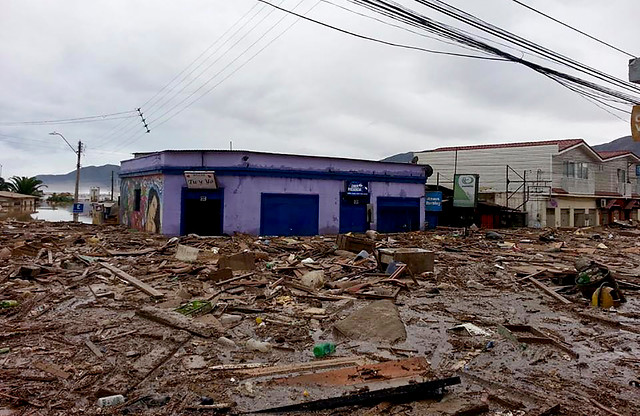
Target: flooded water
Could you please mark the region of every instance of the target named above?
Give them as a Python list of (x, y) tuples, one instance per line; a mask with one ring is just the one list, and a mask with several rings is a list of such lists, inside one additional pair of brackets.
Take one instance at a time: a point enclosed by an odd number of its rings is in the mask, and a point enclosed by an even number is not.
[[(72, 204), (57, 205), (53, 206), (48, 204), (46, 201), (42, 201), (41, 204), (34, 213), (17, 213), (3, 214), (2, 218), (12, 218), (23, 221), (36, 220), (43, 220), (53, 222), (58, 222), (73, 221)], [(85, 212), (79, 215), (79, 222), (90, 224), (93, 221), (87, 209)], [(85, 204), (85, 208), (89, 205)]]

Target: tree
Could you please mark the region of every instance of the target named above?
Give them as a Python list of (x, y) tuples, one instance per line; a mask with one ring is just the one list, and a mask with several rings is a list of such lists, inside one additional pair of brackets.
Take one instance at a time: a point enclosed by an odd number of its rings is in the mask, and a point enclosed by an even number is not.
[(42, 193), (41, 188), (46, 187), (43, 182), (35, 177), (22, 177), (14, 176), (10, 178), (9, 188), (12, 192), (21, 193), (19, 194), (38, 196), (42, 196), (43, 192)]
[(5, 181), (1, 176), (0, 179), (0, 191), (10, 191), (10, 184), (6, 182)]

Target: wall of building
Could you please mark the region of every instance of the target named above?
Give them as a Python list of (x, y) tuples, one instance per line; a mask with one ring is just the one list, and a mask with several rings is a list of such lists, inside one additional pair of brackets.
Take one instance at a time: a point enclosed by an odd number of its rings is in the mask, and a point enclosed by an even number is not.
[[(568, 192), (574, 194), (594, 194), (596, 187), (596, 179), (600, 163), (599, 158), (583, 146), (580, 146), (557, 155), (553, 156), (553, 187), (563, 189)], [(588, 168), (588, 179), (583, 179), (575, 177), (566, 177), (564, 174), (564, 162), (586, 163)]]
[[(608, 194), (618, 194), (629, 197), (633, 194), (640, 193), (638, 187), (638, 180), (635, 167), (637, 163), (632, 157), (619, 157), (607, 160), (599, 166), (596, 176), (596, 192)], [(618, 178), (618, 170), (625, 171), (625, 182), (620, 182)]]
[[(120, 185), (120, 223), (126, 226), (143, 231), (156, 232), (163, 232), (163, 213), (164, 181), (162, 175), (156, 174), (122, 178)], [(140, 189), (140, 208), (137, 212), (135, 209), (135, 190)]]
[[(319, 233), (324, 234), (337, 234), (339, 229), (340, 194), (345, 188), (344, 181), (290, 178), (235, 176), (222, 175), (217, 177), (219, 187), (224, 190), (223, 232), (229, 234), (238, 231), (256, 235), (260, 233), (261, 205), (261, 193), (319, 194)], [(186, 185), (183, 175), (167, 175), (164, 180), (165, 188), (163, 210), (163, 233), (169, 235), (179, 235), (182, 216), (182, 188)], [(377, 197), (382, 196), (421, 198), (421, 206), (424, 206), (424, 185), (420, 184), (369, 182), (371, 202), (375, 204)], [(424, 210), (420, 210), (421, 223), (424, 223)], [(378, 217), (374, 206), (374, 220)], [(374, 223), (371, 228), (376, 228)]]
[[(506, 192), (506, 166), (508, 165), (521, 176), (525, 170), (529, 179), (536, 178), (540, 181), (547, 181), (551, 179), (551, 156), (558, 152), (558, 145), (543, 145), (539, 146), (515, 147), (487, 149), (457, 150), (457, 170), (456, 166), (456, 152), (454, 151), (416, 153), (420, 164), (429, 164), (433, 168), (434, 173), (430, 180), (431, 185), (436, 183), (437, 173), (440, 173), (440, 184), (451, 189), (454, 173), (467, 174), (480, 174), (479, 187), (481, 192)], [(511, 181), (521, 180), (511, 171), (508, 176)], [(517, 190), (518, 184), (512, 183), (509, 191)]]
[[(423, 208), (425, 175), (424, 167), (412, 164), (399, 164), (350, 159), (328, 158), (236, 151), (192, 151), (188, 152), (164, 152), (138, 157), (121, 163), (123, 224), (139, 229), (153, 228), (154, 222), (147, 219), (147, 202), (143, 201), (140, 212), (133, 212), (134, 189), (141, 189), (143, 197), (149, 198), (151, 190), (158, 194), (160, 201), (158, 210), (161, 220), (161, 230), (164, 234), (177, 235), (181, 232), (182, 208), (182, 190), (185, 185), (184, 170), (215, 170), (219, 187), (224, 189), (223, 212), (223, 232), (231, 234), (236, 231), (258, 234), (260, 230), (261, 193), (319, 194), (319, 231), (323, 234), (338, 233), (339, 225), (340, 195), (345, 189), (345, 179), (368, 181), (371, 201), (375, 206), (377, 197), (383, 196), (419, 198)], [(420, 220), (424, 223), (424, 210), (420, 208)], [(378, 217), (374, 207), (374, 220)]]
[[(543, 226), (547, 226), (547, 210), (554, 210), (555, 227), (572, 227), (576, 226), (575, 219), (576, 210), (584, 210), (585, 217), (591, 217), (592, 219), (588, 225), (591, 226), (599, 225), (596, 202), (596, 198), (580, 197), (551, 197), (547, 203), (547, 206), (545, 210), (544, 220), (542, 222)], [(562, 224), (563, 211), (568, 213), (568, 224)]]

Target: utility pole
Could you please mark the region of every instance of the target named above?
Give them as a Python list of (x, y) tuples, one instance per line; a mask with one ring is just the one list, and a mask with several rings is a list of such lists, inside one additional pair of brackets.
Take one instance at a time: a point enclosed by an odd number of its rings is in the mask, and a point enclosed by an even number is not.
[[(76, 177), (74, 195), (74, 204), (77, 204), (79, 201), (79, 191), (80, 173), (81, 161), (82, 143), (79, 139), (78, 143), (77, 156), (76, 173)], [(74, 212), (73, 215), (73, 221), (78, 223), (78, 213)]]
[[(81, 159), (81, 155), (83, 148), (83, 144), (79, 139), (78, 143), (78, 147), (76, 151), (73, 147), (62, 134), (54, 131), (48, 134), (53, 135), (57, 135), (61, 137), (67, 144), (73, 152), (77, 154), (76, 175), (75, 187), (74, 196), (74, 205), (79, 202), (79, 189), (80, 175)], [(73, 215), (73, 221), (78, 223), (78, 213), (74, 212)]]
[(114, 199), (114, 173), (115, 172), (111, 171), (111, 195), (110, 200), (113, 201)]

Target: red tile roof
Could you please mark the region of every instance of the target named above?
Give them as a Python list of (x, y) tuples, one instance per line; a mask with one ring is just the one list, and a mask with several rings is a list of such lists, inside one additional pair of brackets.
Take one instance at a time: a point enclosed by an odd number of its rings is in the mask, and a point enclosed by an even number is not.
[(551, 191), (552, 193), (557, 194), (568, 194), (570, 193), (561, 188), (552, 188)]
[(636, 154), (631, 151), (623, 150), (619, 150), (621, 151), (598, 151), (596, 152), (600, 155), (602, 159), (608, 159), (620, 156), (626, 155), (630, 155), (635, 157), (638, 158)]
[(428, 152), (441, 152), (445, 151), (468, 150), (494, 149), (501, 148), (512, 148), (525, 147), (549, 145), (557, 145), (560, 152), (574, 146), (582, 143), (586, 145), (583, 139), (566, 139), (564, 140), (553, 140), (547, 141), (525, 142), (497, 144), (479, 145), (464, 146), (450, 147), (442, 147), (427, 151)]

